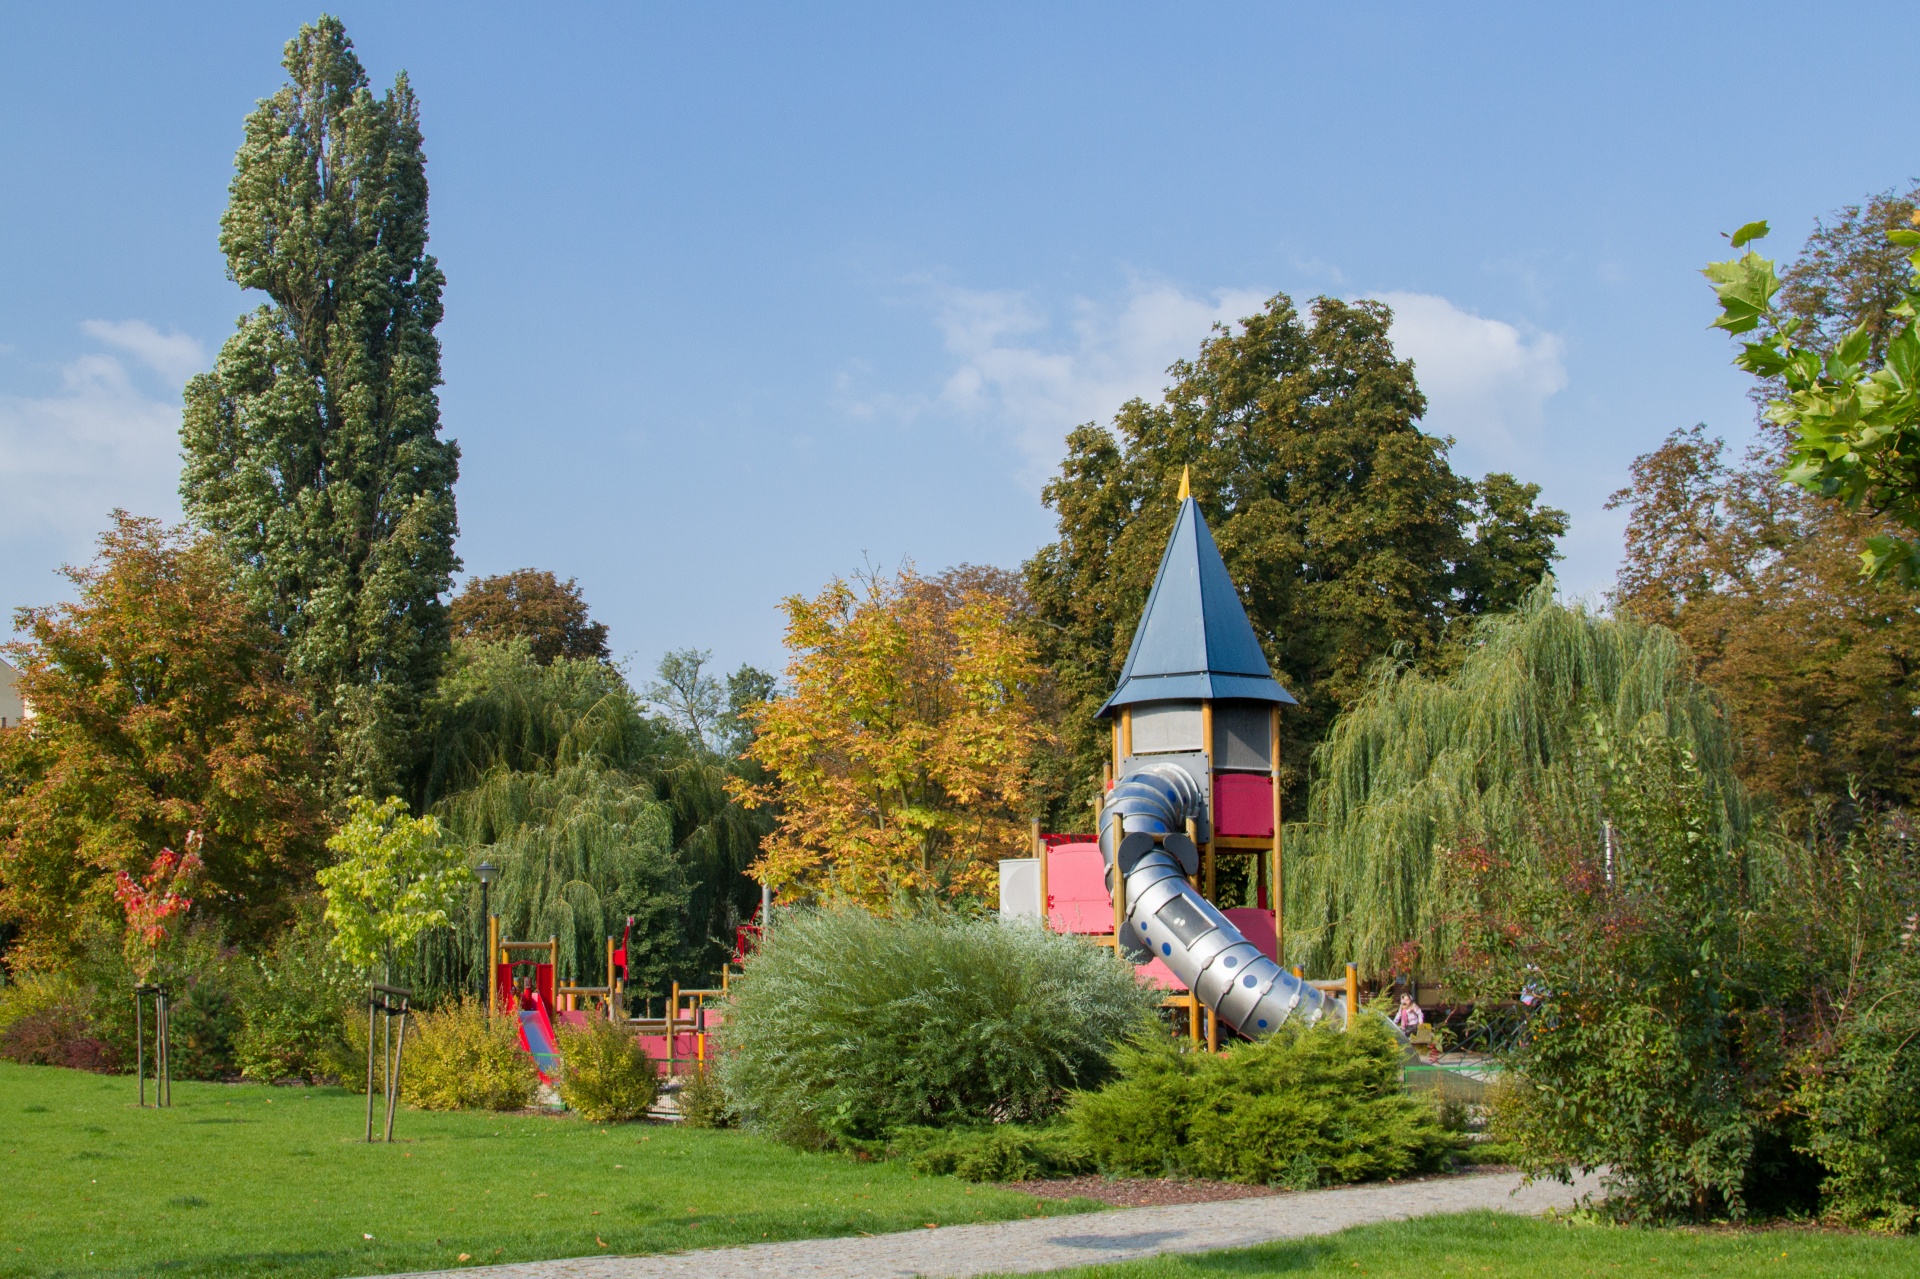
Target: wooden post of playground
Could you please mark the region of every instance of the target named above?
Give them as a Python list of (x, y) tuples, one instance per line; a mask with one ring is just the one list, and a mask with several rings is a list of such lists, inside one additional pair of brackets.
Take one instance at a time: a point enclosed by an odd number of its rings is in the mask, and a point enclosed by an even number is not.
[(669, 1078), (673, 1078), (676, 1059), (675, 1024), (678, 1014), (680, 985), (675, 980), (671, 985), (671, 991), (667, 1009), (666, 1026)]
[(498, 968), (501, 958), (498, 916), (489, 915), (487, 922), (487, 1016), (493, 1016), (499, 1005)]
[[(1219, 1029), (1217, 1012), (1209, 1007), (1206, 1011), (1207, 1048), (1210, 1053), (1217, 1053), (1219, 1049)], [(1195, 997), (1197, 1003), (1197, 991)]]
[(1351, 1031), (1354, 1027), (1357, 1020), (1358, 1004), (1358, 992), (1357, 967), (1349, 962), (1345, 967), (1346, 1020), (1345, 1029)]
[(1189, 1040), (1197, 1046), (1202, 1040), (1200, 1002), (1195, 993), (1188, 991), (1189, 1033)]
[(1031, 831), (1034, 854), (1038, 862), (1038, 869), (1041, 924), (1043, 928), (1051, 928), (1050, 921), (1048, 870), (1048, 850), (1042, 835), (1040, 819), (1034, 818), (1031, 824)]
[(1114, 909), (1114, 929), (1113, 940), (1116, 956), (1122, 956), (1122, 931), (1125, 919), (1125, 890), (1124, 875), (1120, 860), (1120, 845), (1124, 837), (1124, 815), (1116, 813), (1113, 819), (1113, 837), (1112, 898)]
[(619, 988), (616, 982), (615, 947), (614, 939), (610, 936), (606, 939), (606, 967), (605, 972), (607, 992), (607, 1015), (609, 1021), (618, 1021), (617, 1007)]
[(1284, 884), (1282, 862), (1282, 811), (1280, 765), (1280, 712), (1277, 704), (1270, 708), (1270, 730), (1269, 747), (1273, 818), (1273, 833), (1269, 881), (1270, 905), (1274, 914), (1276, 962), (1284, 962)]

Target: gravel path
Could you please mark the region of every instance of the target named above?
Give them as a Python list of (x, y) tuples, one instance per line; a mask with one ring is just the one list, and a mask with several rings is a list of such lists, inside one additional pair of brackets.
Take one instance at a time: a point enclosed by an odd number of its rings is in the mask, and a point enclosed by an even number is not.
[(1335, 1232), (1351, 1226), (1442, 1213), (1492, 1209), (1533, 1215), (1572, 1206), (1585, 1194), (1599, 1195), (1598, 1178), (1584, 1179), (1571, 1187), (1549, 1182), (1521, 1188), (1519, 1174), (1490, 1173), (1217, 1202), (1129, 1209), (997, 1223), (983, 1223), (876, 1236), (795, 1241), (636, 1257), (600, 1256), (434, 1272), (497, 1279), (907, 1279), (954, 1279), (1000, 1273), (1026, 1273), (1144, 1258), (1162, 1253), (1208, 1251)]

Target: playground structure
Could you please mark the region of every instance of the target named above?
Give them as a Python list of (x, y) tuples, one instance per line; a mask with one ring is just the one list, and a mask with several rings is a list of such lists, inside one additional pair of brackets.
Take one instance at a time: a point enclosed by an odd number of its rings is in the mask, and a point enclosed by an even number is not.
[[(1359, 1002), (1353, 966), (1338, 981), (1310, 981), (1280, 965), (1285, 931), (1278, 744), (1280, 708), (1296, 701), (1275, 679), (1183, 472), (1174, 526), (1115, 691), (1098, 713), (1112, 723), (1112, 748), (1092, 837), (1034, 835), (1034, 857), (1001, 862), (1002, 914), (1042, 918), (1053, 930), (1087, 935), (1133, 963), (1143, 980), (1169, 992), (1164, 1004), (1189, 1011), (1189, 1035), (1217, 1049), (1221, 1025), (1248, 1038), (1261, 1038), (1289, 1021), (1311, 1024), (1330, 1017), (1345, 1025)], [(1221, 910), (1215, 903), (1224, 858), (1248, 859), (1255, 906)]]
[(625, 1027), (668, 1078), (676, 1076), (682, 1064), (704, 1070), (709, 1054), (711, 1032), (719, 1027), (722, 1013), (709, 1005), (727, 995), (730, 970), (724, 971), (720, 988), (693, 988), (673, 982), (658, 1017), (653, 1016), (650, 998), (641, 1017), (630, 1016), (626, 1009), (627, 946), (630, 936), (606, 939), (605, 985), (558, 984), (559, 945), (556, 937), (541, 942), (503, 940), (498, 917), (488, 916), (488, 1010), (516, 1017), (521, 1042), (545, 1083), (555, 1085), (563, 1065), (556, 1026), (586, 1027), (596, 1018)]

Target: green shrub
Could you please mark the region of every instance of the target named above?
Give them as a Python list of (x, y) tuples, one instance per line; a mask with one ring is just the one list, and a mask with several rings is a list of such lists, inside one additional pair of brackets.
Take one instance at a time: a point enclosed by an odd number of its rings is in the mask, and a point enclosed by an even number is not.
[(266, 1083), (291, 1078), (318, 1082), (329, 1077), (353, 1085), (353, 1071), (343, 1069), (340, 1040), (348, 1008), (364, 1001), (366, 991), (355, 975), (328, 954), (325, 931), (314, 921), (303, 921), (280, 939), (269, 955), (256, 960), (251, 978), (241, 987), (239, 997), (240, 1028), (234, 1040), (234, 1057), (244, 1077)]
[(906, 1160), (915, 1171), (931, 1175), (954, 1175), (973, 1182), (1007, 1182), (1089, 1173), (1098, 1168), (1090, 1146), (1070, 1128), (1059, 1124), (1039, 1128), (1010, 1124), (948, 1128), (906, 1128), (895, 1131), (887, 1145), (887, 1154)]
[(1433, 1105), (1402, 1093), (1398, 1043), (1382, 1021), (1366, 1017), (1349, 1033), (1325, 1026), (1309, 1030), (1288, 1026), (1266, 1040), (1217, 1054), (1188, 1051), (1160, 1038), (1144, 1038), (1121, 1052), (1120, 1079), (1097, 1092), (1079, 1093), (1068, 1111), (1071, 1124), (1104, 1171), (1118, 1174), (1187, 1175), (1300, 1188), (1394, 1177), (1443, 1168), (1459, 1140), (1445, 1131)]
[(1155, 1000), (1109, 952), (1039, 928), (944, 916), (881, 918), (850, 909), (783, 914), (769, 943), (734, 984), (719, 1060), (720, 1079), (746, 1125), (802, 1147), (881, 1140), (894, 1128), (1040, 1119), (1055, 1111), (1072, 1088), (1095, 1086), (1108, 1076), (1111, 1047), (1143, 1025)]
[(597, 1122), (623, 1121), (642, 1118), (657, 1099), (660, 1083), (657, 1065), (646, 1055), (631, 1032), (608, 1021), (594, 1020), (583, 1030), (564, 1026), (558, 1029), (562, 1066), (559, 1093), (566, 1105), (584, 1118)]
[(720, 1084), (712, 1068), (698, 1070), (682, 1079), (677, 1095), (678, 1110), (686, 1126), (697, 1128), (725, 1128), (734, 1126), (737, 1119), (725, 1090)]
[(0, 990), (0, 1059), (22, 1063), (107, 1071), (118, 1068), (117, 1052), (95, 1034), (88, 1008), (90, 993), (66, 974), (25, 973)]
[[(530, 1106), (538, 1092), (538, 1078), (532, 1061), (520, 1047), (512, 1018), (486, 1016), (482, 1002), (467, 997), (456, 1004), (411, 1019), (399, 1076), (403, 1099), (426, 1110), (514, 1110)], [(352, 1018), (357, 1030), (358, 1075), (347, 1079), (350, 1086), (365, 1087), (366, 1013), (363, 1007)], [(376, 1086), (381, 1085), (383, 1061), (376, 1061)]]
[(1801, 1088), (1800, 1101), (1809, 1118), (1808, 1150), (1827, 1170), (1822, 1190), (1825, 1210), (1844, 1224), (1905, 1233), (1920, 1226), (1920, 956), (1911, 940), (1887, 964), (1873, 995), (1848, 1011), (1834, 1056)]
[(0, 988), (0, 1035), (4, 1035), (15, 1023), (23, 1019), (63, 1008), (81, 1008), (86, 1000), (86, 993), (70, 975), (61, 973), (24, 972), (14, 974), (11, 980)]

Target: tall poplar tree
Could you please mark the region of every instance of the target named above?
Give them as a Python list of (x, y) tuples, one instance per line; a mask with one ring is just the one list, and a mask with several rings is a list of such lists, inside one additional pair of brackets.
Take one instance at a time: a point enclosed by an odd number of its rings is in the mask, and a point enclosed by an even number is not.
[(219, 238), (232, 280), (270, 300), (240, 320), (211, 373), (194, 378), (185, 391), (183, 499), (192, 519), (222, 536), (242, 564), (245, 588), (286, 643), (288, 670), (308, 691), (331, 743), (335, 790), (384, 792), (397, 788), (415, 756), (420, 708), (448, 649), (447, 591), (459, 562), (454, 552), (458, 445), (439, 437), (441, 271), (426, 249), (428, 193), (417, 100), (404, 74), (377, 98), (339, 20), (323, 16), (285, 46), (289, 83), (248, 116)]

